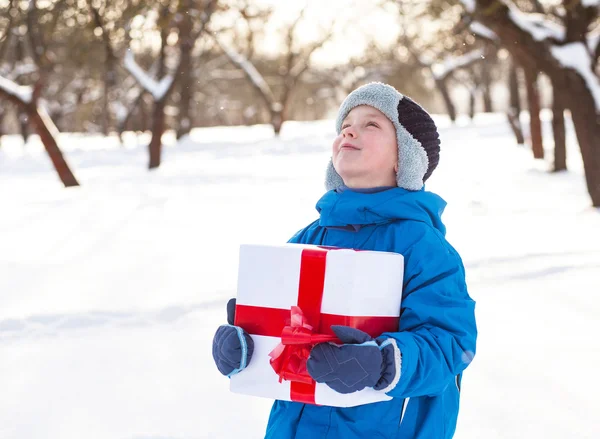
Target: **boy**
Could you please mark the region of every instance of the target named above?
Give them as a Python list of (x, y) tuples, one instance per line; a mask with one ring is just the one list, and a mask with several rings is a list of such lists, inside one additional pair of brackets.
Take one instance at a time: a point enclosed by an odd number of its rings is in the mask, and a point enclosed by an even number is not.
[[(359, 330), (341, 326), (332, 328), (343, 344), (321, 343), (312, 349), (307, 368), (313, 379), (345, 394), (371, 387), (394, 398), (388, 401), (347, 408), (307, 405), (294, 402), (274, 401), (265, 438), (403, 438), (445, 439), (453, 437), (458, 414), (461, 374), (474, 357), (477, 332), (474, 311), (475, 302), (468, 295), (461, 258), (445, 239), (445, 228), (440, 218), (446, 203), (437, 195), (424, 191), (424, 184), (438, 164), (440, 143), (436, 127), (428, 112), (387, 84), (370, 83), (353, 91), (341, 105), (336, 122), (337, 134), (326, 176), (327, 193), (316, 203), (320, 218), (296, 234), (289, 242), (401, 253), (404, 257), (405, 267), (401, 315), (398, 332), (386, 333), (374, 340)], [(242, 329), (233, 326), (234, 302), (228, 304), (229, 323), (217, 330), (213, 344), (213, 356), (221, 373), (230, 376), (243, 370), (252, 357), (252, 340)]]

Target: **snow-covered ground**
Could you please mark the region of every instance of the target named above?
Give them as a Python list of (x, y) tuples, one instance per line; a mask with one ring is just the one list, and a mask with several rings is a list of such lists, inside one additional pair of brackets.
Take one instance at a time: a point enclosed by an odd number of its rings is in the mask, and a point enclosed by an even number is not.
[[(228, 380), (219, 375), (211, 359), (211, 341), (215, 328), (225, 320), (225, 301), (235, 294), (239, 243), (281, 243), (317, 216), (314, 205), (323, 192), (322, 180), (333, 134), (333, 121), (285, 124), (281, 139), (273, 139), (268, 126), (198, 129), (178, 145), (169, 137), (163, 164), (157, 171), (147, 172), (146, 138), (128, 138), (123, 148), (114, 139), (64, 134), (59, 140), (82, 186), (66, 190), (60, 186), (47, 157), (35, 138), (25, 147), (17, 137), (4, 137), (0, 152), (0, 439), (135, 439), (262, 438), (271, 402), (267, 400), (228, 393)], [(449, 239), (464, 257), (472, 297), (476, 300), (480, 333), (477, 356), (463, 378), (463, 395), (457, 438), (600, 438), (599, 408), (600, 316), (600, 211), (590, 207), (571, 126), (568, 131), (570, 172), (557, 175), (547, 173), (548, 163), (533, 161), (528, 150), (516, 146), (503, 115), (479, 115), (474, 125), (464, 120), (453, 126), (439, 117), (443, 147), (442, 163), (427, 186), (450, 202), (445, 215)]]

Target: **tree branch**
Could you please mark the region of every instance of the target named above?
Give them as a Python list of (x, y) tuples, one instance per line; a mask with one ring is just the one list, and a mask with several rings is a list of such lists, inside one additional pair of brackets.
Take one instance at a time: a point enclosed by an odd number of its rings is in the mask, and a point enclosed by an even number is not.
[(33, 92), (32, 87), (28, 86), (21, 86), (6, 78), (0, 76), (0, 97), (4, 97), (4, 98), (21, 107), (25, 107), (32, 102)]
[(216, 7), (218, 3), (218, 0), (208, 0), (201, 14), (200, 28), (193, 34), (191, 39), (195, 42), (206, 29), (206, 27), (212, 15), (215, 11)]
[(215, 35), (209, 34), (211, 37), (223, 51), (232, 63), (242, 69), (246, 76), (250, 81), (253, 87), (258, 91), (260, 96), (265, 102), (270, 112), (271, 111), (276, 102), (273, 92), (261, 74), (247, 59), (233, 49), (229, 47), (224, 43)]

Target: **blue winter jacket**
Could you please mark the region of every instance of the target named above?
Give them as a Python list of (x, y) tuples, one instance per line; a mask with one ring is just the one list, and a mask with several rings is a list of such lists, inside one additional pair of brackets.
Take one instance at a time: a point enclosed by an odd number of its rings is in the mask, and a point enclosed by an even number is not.
[(471, 361), (475, 353), (477, 331), (474, 313), (475, 303), (468, 295), (462, 261), (455, 250), (445, 239), (445, 229), (440, 217), (446, 204), (440, 197), (430, 192), (394, 188), (375, 193), (361, 193), (350, 190), (341, 192), (329, 191), (316, 203), (320, 218), (296, 234), (289, 242), (334, 246), (359, 249), (397, 252), (403, 255), (405, 267), (400, 321), (398, 331), (382, 335), (394, 338), (401, 353), (400, 375), (396, 386), (387, 393), (393, 400), (348, 408), (308, 405), (294, 402), (276, 401), (272, 407), (265, 438), (288, 439), (338, 438), (343, 439), (365, 438), (438, 439), (451, 438), (455, 431), (459, 405), (461, 374)]

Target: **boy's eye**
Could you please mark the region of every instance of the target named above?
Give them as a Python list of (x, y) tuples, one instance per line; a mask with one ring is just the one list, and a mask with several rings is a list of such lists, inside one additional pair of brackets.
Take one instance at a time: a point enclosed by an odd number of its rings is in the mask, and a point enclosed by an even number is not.
[(349, 124), (343, 124), (341, 129), (343, 130), (344, 129), (350, 126)]
[(374, 122), (371, 121), (367, 123), (367, 126), (371, 126), (378, 127), (378, 125)]

